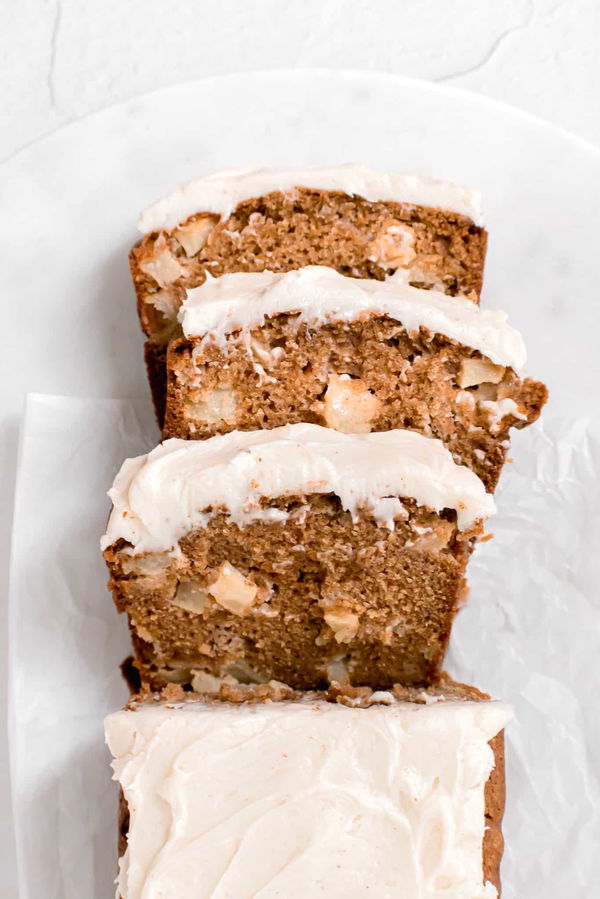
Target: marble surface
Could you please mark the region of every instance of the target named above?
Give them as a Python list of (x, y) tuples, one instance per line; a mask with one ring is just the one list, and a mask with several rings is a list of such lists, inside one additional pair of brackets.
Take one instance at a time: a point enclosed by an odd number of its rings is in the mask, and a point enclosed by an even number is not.
[(266, 0), (250, 3), (240, 0), (222, 0), (218, 3), (178, 0), (176, 6), (160, 0), (22, 0), (4, 4), (0, 44), (0, 77), (4, 95), (0, 110), (0, 160), (41, 135), (89, 113), (154, 89), (216, 74), (285, 67), (331, 67), (393, 72), (451, 84), (506, 102), (565, 127), (600, 145), (600, 54), (596, 51), (600, 29), (600, 4), (595, 0), (448, 0), (376, 0)]

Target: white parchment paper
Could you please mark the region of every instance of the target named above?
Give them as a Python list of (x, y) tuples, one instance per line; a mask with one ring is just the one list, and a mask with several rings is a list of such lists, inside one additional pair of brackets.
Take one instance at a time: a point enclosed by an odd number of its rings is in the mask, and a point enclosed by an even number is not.
[[(513, 703), (517, 716), (507, 735), (507, 774), (506, 853), (503, 869), (505, 899), (586, 899), (597, 896), (597, 857), (600, 844), (600, 676), (599, 519), (600, 421), (558, 418), (549, 410), (542, 423), (514, 436), (512, 451), (514, 462), (506, 468), (497, 497), (499, 511), (487, 526), (495, 538), (477, 548), (470, 567), (471, 600), (457, 619), (447, 665), (451, 674)], [(104, 494), (123, 458), (148, 450), (157, 438), (147, 402), (29, 397), (21, 445), (13, 544), (11, 591), (11, 739), (15, 813), (24, 899), (110, 899), (116, 860), (116, 794), (103, 741), (102, 717), (126, 697), (117, 666), (129, 650), (126, 630), (105, 588), (106, 572), (97, 546), (110, 506)]]
[(14, 812), (21, 886), (20, 899), (107, 899), (114, 896), (113, 880), (116, 869), (116, 791), (111, 781), (103, 735), (103, 716), (121, 705), (128, 694), (117, 668), (129, 651), (126, 623), (117, 614), (106, 589), (107, 573), (98, 545), (111, 506), (105, 493), (124, 457), (138, 454), (148, 449), (159, 439), (148, 402), (70, 399), (32, 395), (28, 398), (21, 438), (14, 519), (10, 591), (10, 741)]

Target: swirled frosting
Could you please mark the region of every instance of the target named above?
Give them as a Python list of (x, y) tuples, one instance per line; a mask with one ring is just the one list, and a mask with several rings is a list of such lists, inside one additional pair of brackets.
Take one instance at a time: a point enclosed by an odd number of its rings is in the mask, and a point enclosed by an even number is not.
[(386, 315), (399, 322), (410, 332), (422, 327), (479, 351), (497, 365), (509, 365), (517, 370), (523, 367), (526, 357), (525, 347), (521, 334), (507, 323), (507, 314), (499, 310), (484, 310), (465, 298), (447, 296), (440, 291), (418, 289), (395, 276), (385, 281), (349, 278), (326, 266), (310, 266), (281, 274), (272, 272), (226, 274), (216, 278), (208, 276), (204, 284), (189, 291), (178, 316), (186, 337), (208, 335), (222, 343), (227, 333), (259, 327), (267, 317), (297, 311), (300, 322), (315, 326), (330, 321), (350, 322), (366, 314)]
[(330, 703), (301, 701), (249, 704), (187, 702), (178, 708), (157, 704), (111, 714), (106, 720), (107, 741), (114, 758), (114, 778), (121, 784), (130, 812), (127, 850), (120, 861), (117, 894), (124, 899), (269, 899), (325, 896), (329, 899), (365, 896), (399, 899), (493, 899), (497, 894), (492, 884), (483, 884), (482, 845), (485, 822), (484, 786), (494, 765), (493, 753), (488, 743), (512, 717), (510, 706), (497, 702), (448, 701), (425, 705), (400, 702), (360, 710)]
[(340, 166), (258, 170), (240, 169), (210, 173), (179, 187), (149, 207), (139, 218), (138, 227), (142, 233), (173, 228), (193, 214), (200, 212), (215, 213), (225, 220), (240, 202), (277, 191), (288, 193), (299, 187), (341, 192), (362, 197), (370, 202), (391, 201), (443, 209), (467, 216), (478, 225), (482, 223), (479, 193), (455, 184), (409, 174), (380, 173), (360, 165), (349, 164)]
[(395, 430), (365, 434), (346, 434), (314, 424), (298, 423), (270, 430), (236, 431), (201, 441), (167, 440), (146, 455), (125, 461), (108, 494), (114, 503), (102, 549), (121, 538), (129, 542), (137, 553), (174, 551), (180, 538), (197, 526), (205, 526), (218, 509), (226, 509), (231, 519), (242, 526), (259, 517), (281, 521), (281, 510), (265, 508), (260, 500), (296, 495), (333, 493), (338, 496), (344, 509), (355, 515), (361, 507), (368, 507), (379, 521), (393, 527), (390, 498), (408, 497), (433, 510), (455, 509), (460, 530), (495, 512), (494, 502), (477, 476), (468, 468), (457, 465), (441, 441), (410, 431)]

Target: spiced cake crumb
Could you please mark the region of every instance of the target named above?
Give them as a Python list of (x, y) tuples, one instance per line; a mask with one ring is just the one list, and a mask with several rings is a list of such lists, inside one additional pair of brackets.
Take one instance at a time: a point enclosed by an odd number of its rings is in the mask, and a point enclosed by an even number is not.
[(473, 469), (491, 492), (496, 486), (508, 450), (510, 429), (525, 427), (537, 419), (548, 395), (544, 384), (518, 375), (526, 357), (522, 336), (507, 324), (503, 312), (480, 309), (464, 299), (448, 297), (436, 291), (423, 291), (392, 279), (383, 283), (347, 278), (326, 267), (314, 266), (287, 273), (232, 274), (208, 280), (202, 287), (188, 293), (179, 314), (184, 336), (171, 342), (167, 357), (167, 392), (164, 436), (196, 440), (237, 429), (247, 430), (278, 427), (289, 423), (312, 422), (352, 434), (408, 427), (443, 441), (457, 462)]
[(126, 461), (111, 492), (114, 508), (103, 544), (117, 608), (129, 615), (139, 671), (155, 687), (172, 680), (193, 687), (198, 677), (232, 677), (243, 682), (281, 681), (301, 689), (334, 681), (385, 688), (394, 683), (423, 683), (437, 677), (454, 615), (464, 596), (466, 563), (484, 518), (494, 510), (493, 500), (474, 473), (456, 464), (441, 443), (407, 430), (349, 436), (316, 425), (300, 424), (261, 432), (236, 432), (202, 441), (168, 440), (146, 457)]

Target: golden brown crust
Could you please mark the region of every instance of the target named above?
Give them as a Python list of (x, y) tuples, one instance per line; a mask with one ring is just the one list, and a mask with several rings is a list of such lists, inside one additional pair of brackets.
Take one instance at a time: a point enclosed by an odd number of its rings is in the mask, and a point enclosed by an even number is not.
[[(236, 683), (230, 678), (223, 679), (215, 692), (209, 694), (190, 690), (180, 684), (170, 683), (159, 689), (154, 689), (146, 682), (140, 683), (139, 678), (129, 679), (126, 673), (134, 660), (130, 657), (121, 665), (132, 694), (125, 708), (136, 710), (140, 705), (163, 702), (176, 704), (188, 701), (223, 702), (238, 704), (290, 701), (323, 701), (365, 708), (382, 701), (372, 687), (333, 683), (323, 690), (297, 690), (287, 684), (277, 681), (259, 684), (248, 684)], [(432, 683), (415, 685), (394, 684), (389, 690), (397, 701), (424, 704), (433, 701), (489, 701), (490, 696), (474, 687), (454, 680), (444, 671)]]
[[(524, 427), (537, 419), (548, 395), (544, 385), (529, 379), (521, 380), (512, 369), (493, 365), (478, 352), (421, 328), (420, 333), (407, 333), (398, 322), (384, 316), (371, 315), (351, 323), (329, 323), (315, 328), (298, 324), (296, 314), (274, 316), (240, 340), (238, 335), (231, 335), (224, 347), (199, 338), (172, 340), (167, 357), (167, 396), (164, 437), (203, 439), (233, 430), (253, 430), (300, 422), (311, 422), (343, 430), (382, 431), (405, 427), (442, 440), (458, 462), (474, 470), (490, 492), (495, 488), (507, 453), (509, 429)], [(496, 402), (513, 401), (513, 410), (498, 418)]]
[(500, 867), (504, 849), (504, 841), (502, 831), (502, 822), (505, 806), (505, 772), (504, 731), (500, 731), (489, 743), (494, 753), (495, 765), (486, 784), (485, 797), (485, 806), (486, 828), (484, 835), (483, 850), (483, 860), (484, 882), (489, 881), (495, 885), (500, 895), (501, 891)]
[(127, 837), (129, 829), (129, 825), (130, 817), (129, 808), (122, 790), (120, 790), (119, 795), (118, 818), (118, 855), (120, 859), (123, 856), (127, 847)]
[(159, 428), (163, 428), (166, 403), (167, 384), (166, 379), (166, 358), (167, 346), (147, 340), (144, 347), (146, 369), (156, 418)]
[[(477, 302), (481, 290), (487, 235), (468, 218), (451, 212), (391, 202), (373, 202), (339, 193), (300, 188), (291, 195), (277, 192), (240, 203), (228, 220), (219, 221), (217, 216), (199, 212), (186, 220), (185, 227), (148, 234), (130, 251), (130, 266), (137, 297), (138, 312), (143, 329), (153, 345), (164, 348), (171, 338), (181, 333), (176, 321), (176, 313), (187, 289), (201, 285), (208, 272), (214, 276), (233, 271), (285, 271), (311, 264), (328, 265), (349, 276), (382, 280), (399, 268), (407, 268), (411, 283), (423, 287), (435, 287), (451, 294), (462, 294)], [(205, 222), (208, 231), (199, 243), (192, 247), (181, 235), (181, 230)], [(394, 235), (400, 229), (404, 234), (401, 249), (395, 248)], [(161, 409), (160, 388), (152, 387), (157, 390), (155, 404)]]

